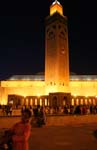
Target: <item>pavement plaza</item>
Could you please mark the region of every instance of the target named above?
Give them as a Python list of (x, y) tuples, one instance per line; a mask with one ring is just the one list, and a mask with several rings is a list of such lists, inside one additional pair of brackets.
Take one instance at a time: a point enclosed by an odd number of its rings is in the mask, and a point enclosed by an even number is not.
[[(47, 125), (40, 128), (38, 128), (32, 127), (31, 134), (29, 141), (29, 150), (97, 150), (97, 139), (94, 137), (93, 132), (93, 131), (97, 129), (97, 122), (95, 122), (95, 123), (91, 121), (91, 122), (82, 123), (76, 124), (77, 123), (63, 125), (61, 126), (57, 125), (52, 126), (54, 125), (49, 126)], [(6, 128), (8, 128), (12, 125), (12, 121), (9, 121), (10, 118), (0, 118), (0, 131), (1, 131)], [(13, 120), (13, 124), (19, 120), (15, 118)]]
[(97, 139), (94, 137), (93, 132), (97, 127), (97, 124), (83, 124), (85, 125), (62, 126), (52, 126), (40, 128), (32, 128), (31, 136), (29, 141), (30, 149), (31, 150), (97, 150)]

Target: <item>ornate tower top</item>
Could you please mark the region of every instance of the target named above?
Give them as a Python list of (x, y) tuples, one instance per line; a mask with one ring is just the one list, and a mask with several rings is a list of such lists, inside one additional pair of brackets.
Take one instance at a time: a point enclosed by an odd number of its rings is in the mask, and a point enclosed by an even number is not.
[(63, 15), (63, 8), (59, 1), (57, 0), (55, 0), (50, 7), (50, 15), (52, 15), (57, 12), (61, 15)]
[(59, 4), (61, 3), (57, 1), (59, 0), (56, 0), (52, 3), (54, 4), (56, 3)]

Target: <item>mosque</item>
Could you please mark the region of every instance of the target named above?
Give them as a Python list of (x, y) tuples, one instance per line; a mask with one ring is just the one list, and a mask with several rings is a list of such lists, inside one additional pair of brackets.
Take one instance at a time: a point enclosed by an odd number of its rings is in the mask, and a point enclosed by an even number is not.
[(37, 105), (46, 106), (64, 106), (69, 104), (70, 105), (97, 105), (97, 76), (95, 75), (71, 75), (69, 69), (69, 58), (68, 25), (68, 21), (66, 16), (64, 16), (63, 12), (63, 8), (61, 4), (56, 0), (51, 4), (50, 9), (50, 14), (45, 19), (46, 23), (45, 28), (45, 70), (44, 74), (28, 75), (15, 75), (6, 80), (0, 81), (0, 104), (3, 105), (10, 104), (10, 103), (14, 105), (29, 105), (33, 106)]

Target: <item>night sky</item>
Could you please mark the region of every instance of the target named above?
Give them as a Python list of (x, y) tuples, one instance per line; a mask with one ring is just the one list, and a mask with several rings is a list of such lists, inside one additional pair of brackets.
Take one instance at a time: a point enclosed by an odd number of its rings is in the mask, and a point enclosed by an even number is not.
[[(2, 3), (0, 11), (0, 79), (4, 79), (8, 76), (16, 74), (34, 74), (38, 72), (44, 72), (44, 67), (45, 57), (44, 59), (45, 51), (45, 17), (49, 15), (49, 8), (53, 1), (54, 0), (41, 0), (35, 1), (20, 1), (16, 3), (7, 1), (7, 3)], [(69, 46), (70, 71), (80, 75), (82, 74), (87, 75), (97, 75), (97, 25), (96, 4), (94, 1), (82, 0), (78, 0), (77, 2), (70, 0), (59, 0), (62, 5), (63, 5), (64, 13), (68, 18)]]

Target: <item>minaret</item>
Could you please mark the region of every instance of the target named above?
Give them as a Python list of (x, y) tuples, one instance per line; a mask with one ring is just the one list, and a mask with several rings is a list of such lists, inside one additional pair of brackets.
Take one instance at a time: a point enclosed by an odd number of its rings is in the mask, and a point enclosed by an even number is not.
[(69, 56), (68, 39), (68, 34), (67, 21), (67, 17), (63, 15), (63, 8), (61, 4), (56, 0), (55, 0), (50, 7), (50, 14), (46, 19), (45, 39), (45, 82), (47, 86), (51, 86), (55, 87), (56, 85), (57, 89), (55, 92), (64, 92), (62, 91), (61, 90), (61, 86), (63, 90), (64, 88), (65, 87), (69, 85)]

